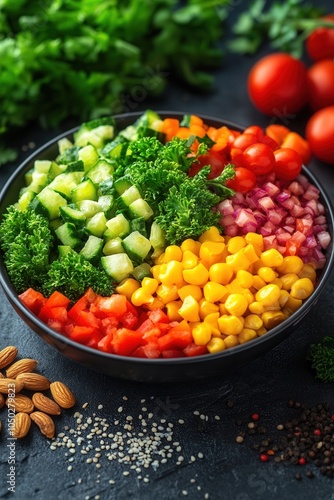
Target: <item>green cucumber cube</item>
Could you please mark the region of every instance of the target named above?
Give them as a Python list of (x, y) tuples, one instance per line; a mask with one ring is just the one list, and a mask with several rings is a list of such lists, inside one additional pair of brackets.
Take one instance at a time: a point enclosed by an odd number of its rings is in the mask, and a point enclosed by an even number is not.
[(101, 262), (104, 269), (107, 274), (116, 281), (120, 282), (131, 275), (134, 269), (132, 262), (129, 257), (126, 253), (121, 253), (119, 254), (108, 255), (101, 257)]

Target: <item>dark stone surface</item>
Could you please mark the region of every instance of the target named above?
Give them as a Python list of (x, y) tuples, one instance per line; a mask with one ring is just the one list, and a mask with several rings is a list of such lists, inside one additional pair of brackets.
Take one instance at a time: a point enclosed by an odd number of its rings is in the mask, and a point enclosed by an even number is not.
[[(154, 414), (147, 422), (160, 423), (161, 419), (174, 425), (171, 444), (177, 440), (182, 448), (156, 470), (152, 467), (143, 470), (142, 476), (149, 476), (149, 483), (137, 478), (138, 474), (116, 460), (108, 461), (102, 449), (100, 460), (101, 468), (86, 463), (86, 457), (96, 454), (82, 455), (77, 444), (73, 462), (69, 462), (70, 452), (66, 458), (64, 448), (50, 449), (50, 443), (33, 427), (27, 439), (15, 443), (16, 499), (51, 499), (88, 498), (115, 499), (187, 498), (182, 492), (187, 490), (190, 499), (203, 499), (207, 493), (211, 499), (241, 500), (291, 498), (329, 500), (334, 498), (334, 480), (323, 477), (313, 465), (301, 466), (277, 464), (271, 459), (266, 463), (261, 463), (258, 453), (251, 448), (255, 439), (247, 435), (243, 444), (237, 444), (235, 439), (240, 429), (235, 422), (240, 419), (246, 424), (253, 412), (260, 413), (260, 424), (266, 427), (270, 435), (277, 435), (276, 425), (285, 422), (296, 411), (288, 407), (287, 401), (294, 398), (309, 406), (327, 401), (334, 413), (334, 385), (317, 382), (306, 361), (306, 355), (310, 344), (333, 332), (333, 296), (334, 280), (332, 275), (317, 304), (287, 340), (261, 358), (223, 378), (161, 386), (138, 384), (117, 380), (89, 370), (67, 359), (45, 343), (27, 327), (14, 311), (1, 290), (0, 301), (1, 347), (12, 343), (17, 346), (21, 357), (32, 357), (39, 360), (38, 370), (53, 380), (62, 380), (74, 390), (78, 403), (74, 410), (65, 410), (56, 420), (57, 432), (61, 432), (64, 426), (75, 427), (74, 411), (78, 409), (86, 417), (94, 413), (110, 422), (110, 432), (123, 431), (126, 415), (133, 416), (133, 435), (137, 437), (143, 428), (139, 415)], [(260, 114), (250, 105), (246, 91), (246, 80), (249, 69), (255, 61), (269, 50), (264, 48), (256, 57), (225, 56), (221, 70), (217, 71), (215, 89), (209, 96), (192, 93), (171, 82), (164, 96), (154, 101), (148, 99), (138, 103), (130, 99), (133, 112), (149, 107), (159, 110), (171, 110), (206, 114), (235, 121), (244, 126), (253, 124), (266, 125), (270, 120)], [(46, 132), (34, 126), (13, 138), (19, 147), (32, 141), (39, 146), (74, 124), (68, 127)], [(0, 435), (1, 459), (1, 475), (0, 498), (8, 498), (12, 495), (7, 489), (9, 448), (6, 431)], [(312, 159), (310, 167), (333, 198), (334, 194), (334, 169)], [(306, 112), (290, 120), (289, 127), (295, 130), (304, 131)], [(16, 165), (0, 171), (1, 187)], [(0, 419), (6, 429), (7, 411), (2, 409)], [(305, 474), (308, 469), (314, 470), (315, 478), (309, 479)], [(301, 472), (302, 480), (297, 482), (294, 477), (297, 472)], [(178, 455), (185, 459), (180, 465), (176, 465)], [(86, 402), (90, 403), (84, 411), (81, 406)], [(117, 413), (121, 404), (124, 408), (122, 413)], [(109, 479), (116, 480), (115, 485), (109, 484)], [(321, 4), (330, 8), (330, 1)], [(130, 470), (130, 474), (124, 477), (123, 472)], [(28, 154), (22, 153), (20, 161)], [(198, 458), (198, 453), (203, 453), (203, 458)]]

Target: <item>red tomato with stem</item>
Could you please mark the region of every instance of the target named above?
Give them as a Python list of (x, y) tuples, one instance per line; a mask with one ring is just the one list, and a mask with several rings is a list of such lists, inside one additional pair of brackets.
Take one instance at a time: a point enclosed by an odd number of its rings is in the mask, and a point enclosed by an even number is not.
[(293, 180), (298, 176), (301, 171), (303, 162), (302, 157), (298, 152), (292, 149), (288, 148), (280, 148), (274, 152), (275, 159), (275, 163), (274, 170), (278, 177), (285, 180)]
[(315, 29), (308, 37), (306, 41), (306, 50), (309, 56), (312, 60), (317, 61), (328, 58), (334, 58), (334, 14), (330, 14), (324, 17), (319, 21), (326, 21), (333, 22), (333, 27), (320, 27)]
[(226, 182), (226, 186), (232, 189), (237, 192), (246, 193), (255, 187), (256, 183), (256, 175), (252, 171), (247, 168), (241, 167), (235, 167), (235, 177), (232, 179), (230, 179)]
[(306, 127), (306, 138), (310, 146), (312, 151), (316, 157), (326, 163), (334, 164), (334, 105), (323, 108), (314, 113), (309, 120)]
[(315, 63), (309, 68), (308, 73), (309, 103), (312, 110), (317, 110), (327, 106), (334, 105), (334, 63), (333, 59), (325, 59)]
[(255, 143), (247, 148), (243, 153), (245, 161), (247, 166), (254, 174), (259, 175), (263, 175), (268, 173), (272, 170), (275, 163), (275, 159), (274, 154), (271, 148), (267, 144), (261, 143)]
[(285, 53), (275, 53), (264, 57), (257, 62), (252, 68), (248, 76), (248, 91), (250, 98), (257, 109), (263, 113), (270, 116), (284, 116), (297, 113), (306, 103), (307, 99), (307, 70), (305, 64), (301, 61)]

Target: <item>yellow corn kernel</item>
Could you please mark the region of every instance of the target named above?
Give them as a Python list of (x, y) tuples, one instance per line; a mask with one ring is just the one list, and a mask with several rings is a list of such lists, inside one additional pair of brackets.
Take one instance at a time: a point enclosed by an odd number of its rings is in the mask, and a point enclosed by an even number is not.
[(176, 261), (181, 262), (183, 253), (181, 248), (179, 246), (175, 245), (171, 245), (166, 247), (164, 254), (163, 261), (165, 263), (167, 263), (171, 261)]
[(267, 333), (267, 329), (263, 326), (261, 328), (256, 331), (257, 335), (257, 337), (261, 337), (262, 336), (266, 333)]
[(236, 281), (241, 287), (249, 289), (253, 286), (254, 277), (249, 271), (243, 270), (238, 270), (236, 274)]
[(165, 307), (165, 305), (162, 301), (155, 297), (154, 297), (152, 302), (149, 302), (151, 303), (145, 305), (145, 308), (149, 309), (147, 310), (161, 309)]
[(178, 289), (178, 295), (182, 301), (183, 301), (186, 296), (190, 295), (192, 296), (199, 302), (203, 296), (202, 289), (200, 286), (196, 285), (186, 285)]
[(284, 259), (282, 255), (277, 249), (273, 248), (272, 248), (265, 251), (261, 253), (261, 259), (265, 266), (272, 267), (277, 267), (282, 265)]
[(152, 295), (146, 292), (143, 288), (138, 288), (140, 289), (135, 290), (131, 297), (131, 301), (134, 306), (137, 306), (148, 305), (151, 303), (153, 303), (154, 299)]
[(246, 289), (243, 290), (242, 294), (246, 299), (249, 305), (255, 301), (254, 295), (250, 290)]
[(285, 273), (283, 274), (292, 273), (299, 274), (302, 269), (304, 265), (303, 261), (302, 260), (299, 256), (294, 255), (292, 256), (287, 256), (283, 258), (283, 262), (282, 263), (276, 270), (280, 273)]
[(215, 312), (209, 314), (204, 317), (203, 322), (209, 325), (213, 336), (221, 336), (221, 333), (218, 326), (218, 320), (220, 316), (220, 314), (219, 312)]
[(185, 298), (181, 306), (178, 311), (178, 312), (183, 319), (190, 322), (198, 322), (200, 321), (199, 310), (199, 303), (190, 295), (186, 297)]
[(175, 300), (175, 301), (168, 302), (165, 307), (166, 307), (166, 309), (167, 315), (170, 321), (180, 321), (183, 319), (178, 312), (183, 303), (179, 300)]
[(294, 282), (298, 280), (299, 279), (297, 274), (295, 273), (286, 273), (288, 274), (284, 274), (280, 277), (282, 284), (282, 289), (286, 290), (290, 290)]
[(155, 265), (160, 265), (164, 263), (165, 252), (162, 252), (155, 260)]
[(257, 274), (259, 269), (263, 267), (264, 267), (264, 265), (261, 259), (259, 258), (256, 262), (252, 263), (251, 270), (251, 271), (254, 275)]
[(177, 285), (170, 285), (160, 284), (156, 290), (156, 294), (160, 301), (164, 304), (166, 304), (172, 301), (178, 300), (179, 298), (178, 289)]
[(225, 243), (213, 241), (205, 241), (201, 244), (199, 256), (201, 260), (207, 262), (211, 266), (212, 264), (221, 262), (223, 253), (225, 248)]
[(302, 304), (302, 300), (297, 298), (292, 297), (289, 293), (289, 297), (285, 304), (285, 309), (291, 313), (295, 312), (296, 311), (300, 308)]
[(226, 257), (226, 263), (230, 265), (235, 273), (239, 270), (248, 270), (250, 266), (250, 262), (244, 253), (241, 250), (237, 252)]
[(228, 335), (238, 335), (242, 330), (244, 326), (244, 319), (241, 317), (236, 316), (232, 315), (223, 315), (218, 319), (218, 323), (219, 329), (223, 334)]
[(219, 311), (221, 316), (223, 315), (227, 315), (229, 314), (225, 306), (225, 304), (221, 303), (219, 305)]
[(265, 306), (271, 305), (279, 299), (280, 295), (280, 289), (277, 285), (271, 284), (267, 284), (269, 285), (266, 285), (257, 292), (255, 296), (256, 300), (257, 301), (261, 302)]
[(192, 328), (192, 334), (194, 342), (197, 345), (205, 345), (210, 341), (211, 337), (211, 329), (209, 325), (205, 323), (200, 323), (198, 324)]
[(229, 283), (233, 275), (233, 271), (232, 267), (225, 263), (217, 263), (210, 266), (209, 273), (209, 279), (218, 283), (225, 285)]
[(225, 286), (216, 282), (212, 281), (209, 281), (204, 285), (203, 289), (204, 297), (206, 301), (214, 303), (223, 300), (225, 296), (226, 297), (228, 296), (228, 292)]
[(249, 310), (252, 314), (261, 315), (264, 311), (264, 306), (262, 302), (255, 301), (248, 305)]
[(224, 341), (226, 348), (236, 347), (234, 346), (239, 345), (238, 335), (229, 335), (224, 338)]
[(247, 328), (254, 330), (258, 330), (263, 326), (263, 322), (260, 316), (255, 314), (250, 314), (246, 316), (244, 322), (244, 327)]
[(159, 285), (158, 280), (148, 277), (144, 277), (141, 283), (142, 288), (148, 293), (153, 295), (156, 291)]
[(224, 303), (225, 307), (229, 313), (230, 314), (236, 316), (242, 316), (246, 311), (248, 307), (248, 301), (243, 295), (235, 293), (233, 293), (228, 296)]
[(259, 290), (265, 286), (266, 286), (267, 283), (258, 275), (255, 275), (254, 277), (253, 284), (253, 288), (257, 290)]
[(255, 330), (254, 329), (244, 328), (238, 336), (239, 342), (241, 344), (245, 343), (257, 337), (257, 334)]
[(133, 278), (127, 278), (121, 282), (116, 288), (116, 292), (120, 294), (125, 295), (128, 300), (131, 300), (132, 295), (136, 290), (140, 288), (140, 284), (138, 281)]
[(237, 280), (238, 279), (234, 279), (233, 281), (226, 285), (226, 288), (229, 293), (237, 293), (242, 295), (244, 293), (245, 289), (241, 286)]
[(220, 233), (217, 227), (213, 226), (212, 226), (200, 236), (199, 240), (200, 244), (206, 241), (213, 241), (220, 242), (224, 243), (225, 239)]
[(203, 320), (208, 314), (219, 312), (219, 306), (216, 304), (206, 301), (204, 297), (199, 301), (199, 310), (200, 318)]
[(289, 298), (290, 295), (288, 291), (282, 289), (280, 293), (280, 296), (278, 300), (279, 300), (279, 304), (281, 308), (284, 307)]
[(285, 307), (284, 306), (281, 310), (281, 311), (284, 315), (286, 319), (290, 317), (293, 313), (293, 312)]
[(183, 278), (186, 283), (194, 285), (199, 285), (199, 286), (203, 285), (208, 281), (209, 277), (209, 272), (204, 265), (200, 262), (199, 264), (192, 269), (187, 269), (183, 270)]
[(271, 304), (267, 305), (264, 306), (264, 312), (267, 311), (279, 311), (281, 308), (279, 301), (279, 299)]
[(310, 296), (312, 294), (314, 290), (314, 286), (312, 282), (309, 278), (301, 278), (294, 282), (291, 288), (290, 293), (291, 297), (298, 299), (304, 300)]
[(283, 285), (283, 284), (280, 278), (277, 277), (270, 283), (275, 284), (281, 289), (282, 289)]
[(188, 251), (189, 251), (195, 254), (195, 255), (199, 256), (199, 252), (201, 244), (199, 241), (196, 241), (190, 238), (187, 238), (189, 239), (184, 240), (181, 245), (181, 249), (183, 252)]
[(261, 234), (253, 233), (255, 232), (250, 232), (245, 235), (245, 240), (247, 244), (255, 245), (257, 247), (262, 250), (264, 245), (263, 241), (263, 237)]
[(242, 251), (250, 263), (251, 264), (253, 264), (259, 260), (261, 253), (261, 252), (256, 246), (252, 244), (247, 244), (242, 250)]
[(246, 246), (246, 243), (244, 237), (240, 236), (235, 236), (231, 238), (230, 239), (227, 244), (227, 249), (230, 254), (234, 254)]
[(286, 319), (285, 316), (282, 311), (267, 311), (263, 313), (261, 317), (263, 321), (263, 325), (267, 330), (273, 328), (281, 323)]
[(199, 261), (199, 257), (194, 253), (189, 250), (185, 250), (183, 253), (182, 264), (184, 269), (191, 269), (198, 265)]
[(316, 271), (312, 264), (308, 263), (306, 265), (305, 263), (303, 267), (301, 270), (298, 274), (298, 277), (301, 278), (309, 278), (314, 284), (316, 281), (316, 277), (317, 279), (316, 272)]
[(168, 285), (179, 284), (183, 282), (183, 267), (181, 262), (173, 260), (161, 266), (161, 271), (159, 275), (160, 280), (162, 284)]
[(266, 283), (270, 283), (274, 281), (277, 276), (277, 275), (274, 270), (270, 267), (265, 266), (260, 268), (257, 273)]
[(153, 266), (152, 265), (151, 270), (150, 270), (153, 277), (155, 279), (160, 283), (161, 282), (159, 277), (161, 272), (161, 264), (159, 265), (157, 264)]
[(216, 337), (214, 337), (208, 342), (207, 347), (208, 350), (211, 354), (220, 352), (226, 349), (226, 347), (225, 343), (223, 339)]

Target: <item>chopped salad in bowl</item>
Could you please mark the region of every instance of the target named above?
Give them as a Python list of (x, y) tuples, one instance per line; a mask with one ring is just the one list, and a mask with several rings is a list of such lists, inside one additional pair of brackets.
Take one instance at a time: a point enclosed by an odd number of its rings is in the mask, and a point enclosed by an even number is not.
[(135, 360), (161, 360), (194, 359), (236, 351), (244, 345), (260, 342), (270, 333), (291, 321), (299, 310), (306, 312), (305, 304), (315, 296), (332, 257), (331, 228), (327, 220), (331, 209), (317, 183), (303, 165), (309, 158), (309, 149), (302, 137), (282, 126), (271, 125), (265, 130), (253, 125), (246, 130), (199, 116), (159, 113), (149, 110), (125, 126), (116, 118), (110, 117), (89, 121), (57, 141), (58, 152), (53, 157), (37, 156), (22, 171), (25, 186), (21, 185), (15, 202), (6, 205), (0, 224), (0, 239), (4, 272), (17, 295), (16, 308), (29, 312), (30, 323), (43, 324), (60, 339), (107, 355)]

